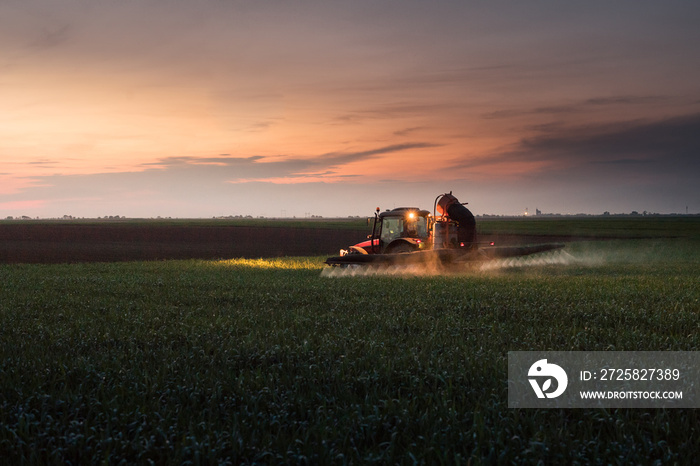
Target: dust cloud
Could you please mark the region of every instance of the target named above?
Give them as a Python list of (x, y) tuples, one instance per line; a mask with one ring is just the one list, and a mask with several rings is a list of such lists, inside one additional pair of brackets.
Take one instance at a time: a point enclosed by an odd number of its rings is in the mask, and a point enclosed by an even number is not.
[(333, 278), (345, 277), (398, 276), (412, 277), (427, 276), (443, 276), (495, 271), (507, 269), (550, 266), (568, 266), (572, 265), (585, 266), (591, 266), (602, 265), (605, 261), (603, 255), (589, 254), (575, 256), (564, 250), (559, 250), (550, 252), (521, 257), (483, 261), (464, 262), (447, 265), (441, 264), (436, 261), (397, 265), (355, 265), (331, 267), (324, 268), (321, 272), (321, 276)]

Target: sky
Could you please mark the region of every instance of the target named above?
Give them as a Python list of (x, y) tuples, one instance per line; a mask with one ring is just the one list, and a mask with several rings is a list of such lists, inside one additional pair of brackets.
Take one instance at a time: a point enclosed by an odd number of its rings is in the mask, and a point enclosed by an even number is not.
[(235, 215), (286, 217), (371, 215), (376, 207), (415, 206), (430, 210), (438, 194), (451, 191), (476, 214), (518, 215), (538, 209), (546, 213), (700, 212), (700, 1), (518, 1), (314, 0), (260, 1), (210, 0), (175, 1), (1, 0), (0, 5), (0, 217), (100, 217), (105, 216), (194, 218)]

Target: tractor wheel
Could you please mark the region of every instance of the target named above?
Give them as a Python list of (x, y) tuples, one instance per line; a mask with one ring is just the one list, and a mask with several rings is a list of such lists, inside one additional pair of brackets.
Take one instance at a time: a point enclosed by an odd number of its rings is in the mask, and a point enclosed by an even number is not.
[(358, 254), (367, 255), (368, 253), (364, 248), (355, 246), (351, 246), (348, 251), (348, 254)]
[(394, 245), (387, 250), (386, 252), (390, 254), (407, 253), (413, 252), (417, 249), (416, 248), (408, 243), (403, 242), (398, 244)]

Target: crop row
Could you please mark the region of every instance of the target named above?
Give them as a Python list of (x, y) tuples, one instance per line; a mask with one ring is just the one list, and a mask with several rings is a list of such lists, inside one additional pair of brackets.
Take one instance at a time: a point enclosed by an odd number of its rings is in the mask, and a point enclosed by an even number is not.
[(700, 254), (696, 241), (675, 240), (581, 243), (567, 248), (577, 262), (513, 265), (418, 276), (411, 273), (331, 278), (322, 275), (322, 257), (297, 258), (0, 266), (0, 456), (13, 463), (82, 462), (239, 463), (318, 462), (357, 463), (558, 462), (645, 463), (653, 461), (687, 463), (699, 454), (698, 410), (516, 410), (507, 408), (507, 351), (521, 350), (699, 350), (700, 279), (697, 273)]

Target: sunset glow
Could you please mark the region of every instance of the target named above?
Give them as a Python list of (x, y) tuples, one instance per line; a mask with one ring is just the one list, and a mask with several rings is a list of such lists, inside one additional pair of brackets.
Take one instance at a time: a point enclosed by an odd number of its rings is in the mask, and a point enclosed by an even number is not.
[[(199, 217), (226, 215), (302, 216), (308, 213), (326, 216), (368, 215), (376, 204), (410, 204), (426, 208), (438, 193), (453, 190), (478, 213), (518, 214), (528, 205), (546, 212), (663, 212), (700, 211), (700, 193), (696, 180), (700, 156), (700, 8), (691, 2), (591, 4), (544, 2), (526, 6), (518, 2), (494, 5), (410, 1), (356, 2), (98, 2), (31, 0), (0, 5), (0, 216), (55, 217), (65, 215), (92, 217), (105, 215)], [(248, 200), (257, 199), (254, 212)]]

